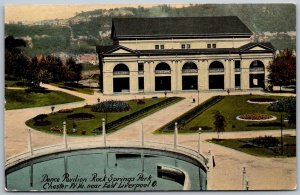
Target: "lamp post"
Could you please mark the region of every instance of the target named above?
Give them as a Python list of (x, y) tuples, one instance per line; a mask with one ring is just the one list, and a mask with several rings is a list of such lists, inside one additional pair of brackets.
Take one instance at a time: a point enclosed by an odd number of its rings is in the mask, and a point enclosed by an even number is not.
[(174, 149), (178, 148), (177, 147), (177, 140), (178, 130), (178, 126), (177, 128), (178, 123), (176, 122), (175, 121), (174, 134)]
[(201, 133), (202, 129), (200, 126), (198, 133), (198, 154), (201, 154)]

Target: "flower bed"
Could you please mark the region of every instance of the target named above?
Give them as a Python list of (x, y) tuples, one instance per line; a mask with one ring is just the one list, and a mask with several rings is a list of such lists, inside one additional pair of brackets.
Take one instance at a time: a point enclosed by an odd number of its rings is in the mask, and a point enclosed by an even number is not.
[(277, 100), (273, 99), (274, 98), (252, 98), (247, 101), (249, 103), (264, 104), (269, 104)]
[(59, 113), (72, 113), (74, 111), (71, 109), (62, 109), (57, 112)]
[(92, 107), (92, 111), (95, 112), (122, 112), (130, 110), (130, 107), (128, 103), (122, 101), (110, 100), (109, 101), (105, 101), (94, 105)]
[(236, 117), (237, 120), (248, 121), (270, 121), (278, 119), (274, 116), (266, 114), (256, 113), (250, 113), (252, 114), (247, 114), (241, 115)]

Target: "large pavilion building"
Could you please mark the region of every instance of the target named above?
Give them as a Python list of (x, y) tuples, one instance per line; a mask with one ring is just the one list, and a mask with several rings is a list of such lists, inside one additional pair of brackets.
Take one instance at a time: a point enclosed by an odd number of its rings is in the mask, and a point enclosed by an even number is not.
[(138, 93), (169, 92), (219, 90), (236, 89), (243, 90), (247, 90), (255, 88), (262, 88), (266, 85), (268, 72), (267, 67), (273, 59), (275, 50), (272, 44), (264, 42), (258, 43), (251, 42), (250, 38), (252, 33), (249, 29), (238, 17), (232, 16), (227, 16), (223, 17), (175, 17), (153, 18), (114, 18), (112, 21), (111, 38), (114, 44), (110, 46), (97, 46), (97, 52), (99, 57), (100, 79), (100, 87), (104, 94), (125, 93), (129, 93), (134, 94)]

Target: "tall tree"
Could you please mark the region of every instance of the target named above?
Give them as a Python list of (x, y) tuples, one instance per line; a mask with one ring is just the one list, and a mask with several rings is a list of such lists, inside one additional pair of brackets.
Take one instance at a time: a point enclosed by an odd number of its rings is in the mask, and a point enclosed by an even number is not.
[(296, 56), (294, 55), (292, 50), (288, 49), (285, 50), (281, 51), (276, 55), (276, 56), (272, 63), (268, 66), (268, 71), (270, 72), (269, 77), (269, 81), (272, 87), (273, 86), (275, 85), (280, 86), (280, 91), (282, 86), (290, 85), (296, 83)]
[(82, 78), (81, 73), (82, 69), (82, 65), (81, 64), (77, 64), (73, 58), (68, 58), (64, 66), (64, 73), (65, 77), (64, 79), (65, 81), (69, 81), (73, 82), (75, 81), (77, 82)]
[(218, 138), (219, 140), (219, 136), (220, 132), (224, 131), (226, 125), (226, 121), (224, 116), (218, 111), (216, 111), (214, 115), (214, 119), (215, 119), (214, 123), (216, 131), (217, 131)]

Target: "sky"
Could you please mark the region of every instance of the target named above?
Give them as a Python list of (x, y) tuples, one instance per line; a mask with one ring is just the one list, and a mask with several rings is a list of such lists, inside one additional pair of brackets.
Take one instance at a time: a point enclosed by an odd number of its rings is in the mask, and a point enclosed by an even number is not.
[[(105, 9), (125, 7), (138, 7), (138, 4), (119, 4), (115, 5), (109, 4), (68, 4), (69, 5), (63, 4), (50, 5), (44, 4), (30, 4), (32, 5), (26, 4), (11, 4), (5, 6), (5, 23), (11, 22), (26, 21), (37, 21), (49, 19), (64, 19), (69, 18), (75, 16), (76, 12), (89, 11), (97, 9)], [(143, 4), (142, 7), (151, 7), (156, 4)], [(178, 7), (182, 7), (182, 4), (170, 4), (171, 6)]]

